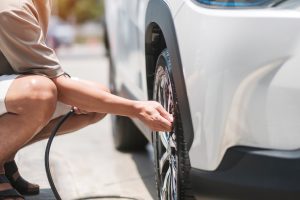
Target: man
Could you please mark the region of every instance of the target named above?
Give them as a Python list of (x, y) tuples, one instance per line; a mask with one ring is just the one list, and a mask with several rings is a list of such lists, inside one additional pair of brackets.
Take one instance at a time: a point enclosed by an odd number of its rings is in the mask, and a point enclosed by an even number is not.
[(27, 145), (48, 137), (51, 130), (60, 116), (68, 112), (72, 106), (76, 108), (76, 115), (72, 116), (61, 129), (59, 134), (72, 132), (102, 119), (108, 113), (126, 116), (139, 119), (153, 130), (160, 131), (171, 131), (172, 117), (159, 103), (144, 101), (133, 101), (112, 95), (107, 88), (99, 84), (82, 80), (75, 80), (67, 76), (61, 67), (54, 51), (46, 46), (45, 40), (51, 4), (51, 0), (1, 0), (0, 7), (0, 127), (0, 199), (24, 199), (18, 192), (25, 195), (39, 193), (39, 187), (24, 180), (20, 175), (14, 160), (14, 156), (19, 149)]

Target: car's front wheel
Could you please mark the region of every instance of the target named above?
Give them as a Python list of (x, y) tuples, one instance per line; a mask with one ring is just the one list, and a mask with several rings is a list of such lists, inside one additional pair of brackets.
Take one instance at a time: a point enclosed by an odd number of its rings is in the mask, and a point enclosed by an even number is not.
[(170, 200), (193, 199), (191, 195), (188, 181), (190, 166), (188, 151), (184, 140), (182, 127), (181, 118), (177, 103), (176, 93), (172, 76), (172, 63), (171, 63), (168, 50), (166, 48), (160, 55), (157, 62), (154, 85), (154, 91), (153, 95), (154, 99), (162, 104), (166, 110), (174, 116), (174, 127), (172, 132), (153, 132), (153, 141), (155, 162), (156, 178), (157, 187), (159, 199), (164, 200)]

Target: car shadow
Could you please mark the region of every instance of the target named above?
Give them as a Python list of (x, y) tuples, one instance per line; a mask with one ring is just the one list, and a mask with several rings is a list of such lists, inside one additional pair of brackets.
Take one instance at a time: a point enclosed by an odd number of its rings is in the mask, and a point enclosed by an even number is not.
[(157, 195), (155, 178), (154, 165), (153, 160), (151, 159), (153, 156), (151, 151), (151, 147), (148, 146), (147, 149), (137, 152), (132, 153), (132, 158), (136, 165), (138, 172), (140, 175), (144, 184), (147, 189), (153, 200), (157, 200), (158, 199)]

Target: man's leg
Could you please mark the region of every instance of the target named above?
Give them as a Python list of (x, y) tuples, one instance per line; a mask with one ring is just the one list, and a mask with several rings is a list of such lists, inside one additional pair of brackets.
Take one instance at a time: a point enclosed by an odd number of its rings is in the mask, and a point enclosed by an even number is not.
[[(5, 163), (5, 173), (10, 182), (13, 186), (18, 191), (22, 194), (27, 195), (35, 195), (39, 193), (39, 186), (36, 184), (31, 183), (27, 181), (19, 174), (17, 165), (16, 164), (14, 160), (14, 155), (10, 160), (9, 162)], [(58, 135), (60, 135), (72, 132), (80, 129), (86, 126), (96, 122), (103, 118), (104, 118), (105, 114), (101, 114), (91, 113), (90, 114), (82, 115), (76, 115), (72, 116), (63, 124), (58, 133)], [(49, 138), (51, 132), (53, 128), (57, 123), (60, 118), (53, 120), (34, 137), (27, 145), (34, 143), (41, 140)]]
[[(106, 116), (106, 114), (96, 113), (87, 113), (89, 114), (75, 115), (70, 117), (63, 125), (60, 129), (58, 133), (58, 135), (60, 135), (68, 133), (73, 132), (91, 124), (95, 123), (102, 119)], [(14, 187), (17, 187), (19, 192), (21, 188), (21, 191), (25, 194), (29, 194), (29, 192), (33, 194), (35, 194), (39, 191), (39, 186), (35, 184), (30, 183), (23, 179), (20, 175), (17, 177), (15, 177), (16, 172), (12, 174), (14, 175), (10, 177), (10, 181), (11, 181), (16, 184)], [(49, 124), (43, 128), (40, 132), (33, 137), (27, 145), (34, 143), (43, 139), (47, 139), (49, 136), (53, 128), (57, 123), (60, 118), (58, 118), (49, 122)], [(90, 84), (90, 86), (97, 87), (108, 92), (110, 91), (104, 86), (100, 84), (93, 84), (89, 82), (85, 81), (83, 81)], [(9, 162), (10, 166), (12, 164), (16, 167), (13, 167), (15, 171), (17, 170), (17, 166), (15, 164), (14, 159), (14, 155), (10, 157)], [(8, 164), (6, 162), (6, 168)]]
[[(87, 126), (95, 123), (99, 121), (104, 118), (107, 114), (89, 113), (87, 114), (82, 114), (78, 115), (76, 114), (72, 116), (62, 125), (57, 134), (58, 135), (62, 135), (76, 131), (81, 129)], [(36, 135), (27, 145), (29, 145), (44, 139), (48, 139), (50, 135), (52, 130), (57, 123), (60, 118), (58, 118), (53, 120)]]
[[(72, 116), (62, 125), (57, 134), (57, 135), (61, 135), (73, 132), (92, 124), (93, 124), (103, 119), (107, 114), (103, 113), (88, 113), (86, 114), (82, 114), (78, 115), (76, 114)], [(28, 142), (23, 146), (25, 146), (29, 145), (44, 139), (48, 139), (50, 135), (52, 130), (61, 118), (62, 117), (60, 117), (50, 121), (49, 123)], [(103, 90), (107, 92), (110, 92), (108, 88), (101, 84), (83, 80), (78, 80), (80, 81), (84, 84), (88, 84), (89, 86), (97, 88)], [(8, 161), (13, 161), (16, 153), (9, 157)]]
[[(82, 114), (78, 115), (76, 114), (72, 116), (62, 125), (57, 134), (57, 135), (61, 135), (73, 132), (92, 124), (93, 124), (103, 119), (107, 114), (103, 113), (89, 113), (87, 114)], [(53, 120), (36, 135), (27, 145), (32, 144), (41, 140), (46, 139), (50, 136), (52, 130), (57, 123), (60, 118)], [(107, 92), (110, 92), (108, 88), (101, 84), (89, 81), (83, 80), (77, 80), (79, 81), (83, 84), (89, 85), (90, 87), (94, 87), (98, 89), (103, 90)]]
[(4, 174), (3, 168), (4, 162), (35, 136), (49, 121), (55, 109), (57, 98), (57, 94), (56, 87), (50, 79), (40, 76), (33, 76), (22, 76), (15, 79), (8, 90), (5, 101), (6, 107), (8, 112), (0, 117), (0, 174)]

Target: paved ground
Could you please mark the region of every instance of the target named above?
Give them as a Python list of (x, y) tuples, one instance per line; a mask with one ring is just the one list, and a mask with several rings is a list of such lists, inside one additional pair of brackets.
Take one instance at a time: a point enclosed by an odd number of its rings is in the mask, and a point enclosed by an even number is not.
[[(74, 134), (57, 138), (55, 141), (51, 155), (51, 168), (57, 186), (63, 200), (75, 199), (86, 196), (95, 195), (122, 195), (147, 200), (155, 199), (156, 195), (151, 150), (132, 154), (126, 154), (115, 151), (112, 144), (110, 119), (108, 116), (104, 121), (86, 128)], [(82, 46), (60, 51), (60, 55), (62, 63), (67, 72), (74, 76), (99, 81), (105, 84), (108, 84), (108, 62), (101, 47), (95, 45), (91, 46)], [(55, 199), (51, 191), (45, 174), (44, 163), (44, 156), (45, 142), (41, 142), (23, 150), (18, 154), (17, 161), (20, 167), (21, 174), (28, 179), (39, 184), (42, 188), (40, 196), (26, 198), (29, 200), (50, 200)]]

